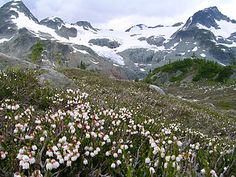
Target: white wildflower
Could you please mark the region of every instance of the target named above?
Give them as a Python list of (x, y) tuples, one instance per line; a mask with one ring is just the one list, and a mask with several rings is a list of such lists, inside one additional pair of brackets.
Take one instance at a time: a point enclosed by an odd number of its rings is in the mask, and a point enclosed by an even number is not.
[(116, 168), (116, 164), (114, 163), (112, 163), (111, 166), (111, 168), (114, 168), (112, 169)]
[(146, 164), (149, 164), (151, 162), (150, 158), (146, 158), (145, 161)]

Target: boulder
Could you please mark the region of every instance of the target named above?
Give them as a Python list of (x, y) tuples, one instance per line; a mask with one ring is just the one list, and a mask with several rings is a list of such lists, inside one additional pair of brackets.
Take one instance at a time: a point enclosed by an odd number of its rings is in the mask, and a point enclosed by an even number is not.
[(149, 85), (149, 88), (153, 90), (158, 92), (158, 93), (162, 95), (166, 95), (164, 91), (159, 87), (155, 85)]
[(113, 49), (118, 47), (121, 45), (116, 41), (104, 38), (99, 38), (101, 39), (92, 39), (88, 42), (94, 45), (100, 46), (103, 47), (105, 46), (111, 49)]

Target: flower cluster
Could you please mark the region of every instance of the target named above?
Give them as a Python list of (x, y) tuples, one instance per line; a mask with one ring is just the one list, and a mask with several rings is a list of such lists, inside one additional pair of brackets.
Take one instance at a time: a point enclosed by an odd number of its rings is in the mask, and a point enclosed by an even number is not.
[(20, 149), (18, 155), (17, 154), (17, 158), (19, 161), (19, 166), (23, 169), (29, 169), (31, 164), (32, 166), (35, 162), (35, 157), (34, 157), (36, 153), (37, 147), (36, 145), (33, 145), (31, 149), (27, 148), (29, 147), (24, 147)]
[(8, 152), (0, 151), (0, 155), (1, 159), (2, 160), (6, 159)]
[[(190, 174), (215, 176), (220, 175), (229, 174), (233, 160), (232, 156), (235, 152), (234, 147), (224, 144), (220, 144), (221, 140), (219, 137), (211, 138), (198, 131), (189, 128), (183, 129), (181, 123), (161, 123), (154, 118), (146, 117), (139, 117), (137, 112), (124, 108), (116, 110), (96, 107), (88, 101), (88, 94), (79, 91), (67, 90), (67, 91), (55, 94), (52, 99), (54, 106), (46, 111), (38, 111), (31, 106), (18, 105), (14, 100), (6, 100), (1, 103), (0, 115), (4, 126), (0, 131), (0, 161), (1, 159), (0, 167), (7, 171), (12, 164), (14, 164), (12, 174), (17, 177), (24, 176), (54, 176), (59, 174), (63, 176), (70, 176), (72, 172), (76, 173), (80, 172), (84, 176), (99, 171), (100, 175), (104, 174), (128, 176), (142, 176), (147, 175), (154, 176), (160, 174), (164, 176), (186, 176)], [(222, 169), (222, 164), (227, 167)]]

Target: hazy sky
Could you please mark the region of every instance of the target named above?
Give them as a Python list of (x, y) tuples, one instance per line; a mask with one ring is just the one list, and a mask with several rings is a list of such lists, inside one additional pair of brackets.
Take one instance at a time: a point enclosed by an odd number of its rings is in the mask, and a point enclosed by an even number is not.
[[(91, 22), (94, 26), (98, 27), (115, 28), (125, 29), (135, 24), (139, 24), (141, 23), (154, 26), (160, 24), (168, 24), (170, 25), (176, 22), (185, 21), (197, 11), (211, 6), (217, 6), (222, 13), (228, 15), (231, 19), (236, 19), (235, 6), (236, 8), (236, 0), (22, 0), (35, 16), (40, 20), (46, 17), (55, 16), (61, 17), (65, 21), (70, 23), (75, 22), (81, 20), (85, 20)], [(7, 0), (0, 0), (0, 6), (9, 1)]]

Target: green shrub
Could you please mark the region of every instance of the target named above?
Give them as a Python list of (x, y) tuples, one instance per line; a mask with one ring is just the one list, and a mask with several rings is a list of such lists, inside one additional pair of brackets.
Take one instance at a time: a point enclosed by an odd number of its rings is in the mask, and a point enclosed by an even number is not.
[(40, 41), (37, 42), (37, 43), (33, 45), (31, 55), (30, 53), (30, 58), (34, 64), (35, 63), (36, 63), (40, 61), (42, 54), (42, 53), (44, 49), (43, 43)]
[(209, 61), (200, 61), (199, 64), (198, 68), (197, 73), (193, 79), (194, 81), (198, 81), (204, 79), (213, 79), (221, 70), (222, 68), (223, 67), (215, 62)]
[(18, 100), (23, 100), (23, 99), (27, 100), (28, 97), (32, 94), (31, 91), (35, 88), (39, 86), (36, 77), (34, 77), (38, 74), (35, 71), (31, 70), (25, 70), (18, 68), (9, 68), (4, 72), (0, 74), (0, 82), (1, 80), (0, 89), (0, 100), (6, 99), (6, 98)]
[(53, 88), (47, 87), (43, 87), (45, 88), (36, 88), (33, 92), (32, 97), (30, 99), (30, 103), (33, 105), (37, 105), (38, 108), (42, 110), (46, 110), (52, 106), (53, 104), (53, 100), (50, 98), (55, 94), (55, 90)]
[(193, 79), (193, 81), (200, 81), (206, 79), (219, 82), (224, 82), (229, 79), (229, 78), (233, 73), (233, 71), (232, 66), (227, 66), (225, 67), (221, 65), (216, 62), (198, 58), (191, 59), (187, 58), (187, 59), (176, 61), (172, 63), (163, 66), (155, 69), (154, 71), (148, 74), (148, 75), (144, 80), (144, 82), (149, 83), (154, 83), (156, 79), (155, 75), (160, 72), (174, 73), (175, 72), (180, 71), (183, 73), (179, 76), (175, 76), (171, 78), (170, 82), (177, 82), (181, 81), (184, 77), (188, 75), (189, 73), (194, 74)]
[(18, 68), (9, 68), (4, 72), (0, 73), (0, 101), (6, 99), (12, 99), (16, 101), (22, 102), (25, 104), (31, 104), (35, 106), (40, 109), (44, 110), (48, 108), (52, 105), (52, 102), (50, 98), (54, 93), (55, 95), (55, 90), (52, 88), (48, 86), (41, 86), (38, 81), (37, 77), (39, 74), (39, 72), (34, 70)]
[(191, 59), (185, 59), (185, 60), (173, 62), (173, 63), (163, 66), (163, 69), (162, 67), (161, 71), (166, 72), (174, 71), (174, 72), (179, 70), (183, 72), (185, 72), (190, 69), (193, 64), (194, 61)]
[(79, 66), (77, 66), (81, 69), (85, 70), (87, 68), (86, 64), (82, 61), (81, 61)]
[(218, 76), (217, 79), (218, 81), (223, 82), (224, 82), (229, 79), (229, 78), (233, 73), (233, 71), (232, 66), (225, 66), (227, 67), (223, 67), (221, 71), (220, 71)]

